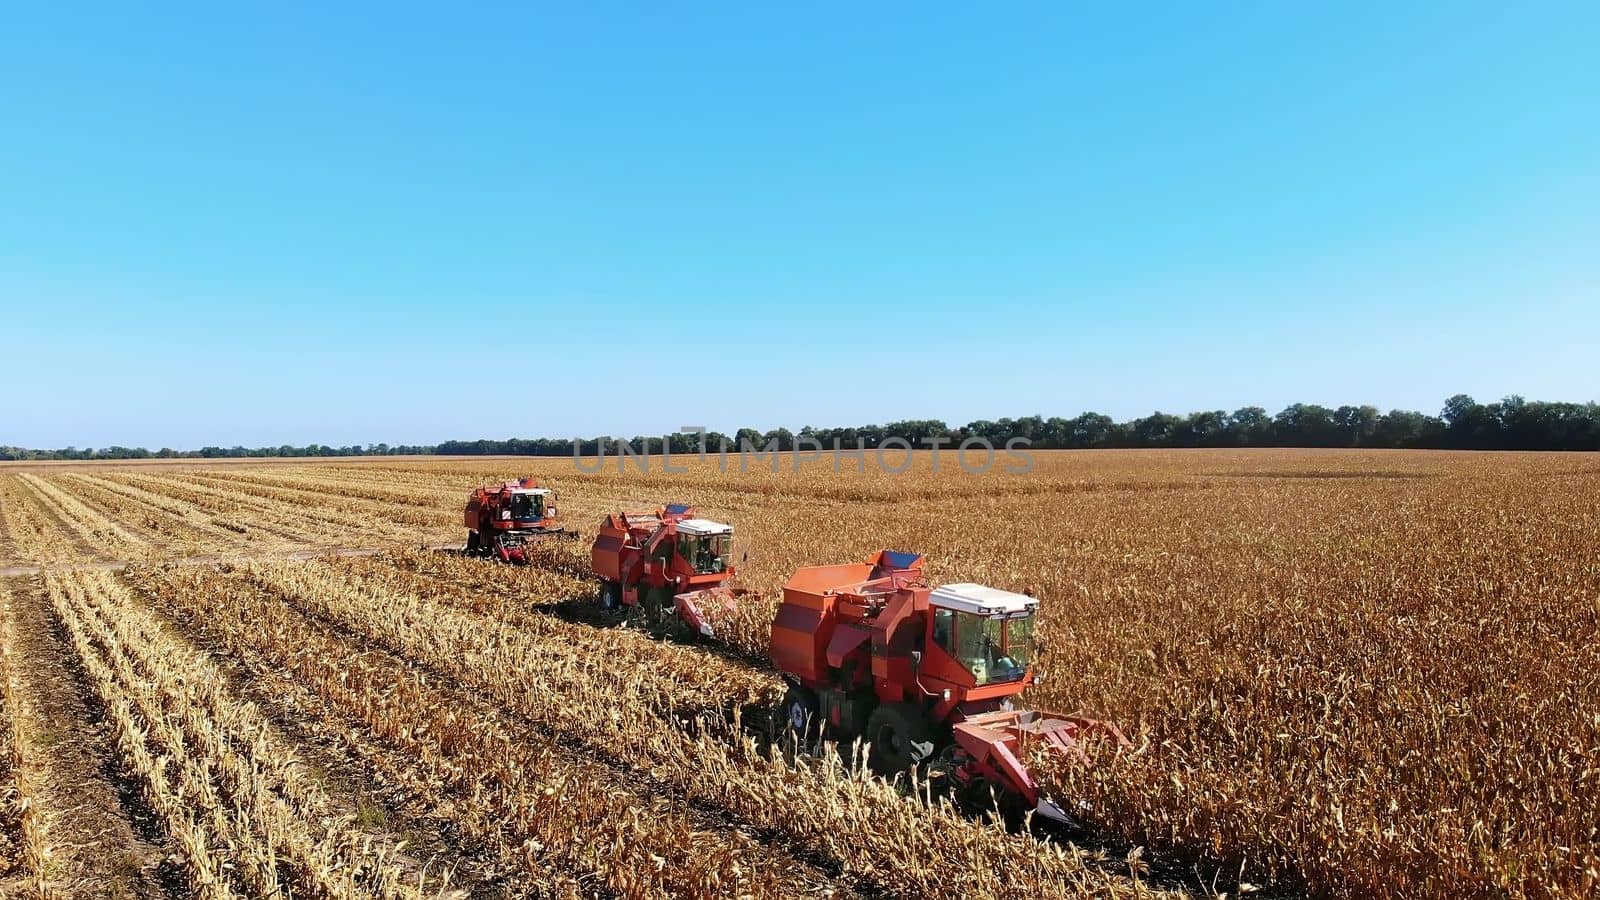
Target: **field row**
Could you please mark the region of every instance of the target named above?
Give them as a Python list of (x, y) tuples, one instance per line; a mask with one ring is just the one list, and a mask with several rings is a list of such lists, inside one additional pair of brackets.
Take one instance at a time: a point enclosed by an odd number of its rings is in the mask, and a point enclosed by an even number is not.
[(0, 583), (0, 894), (44, 900), (55, 895), (47, 880), (48, 846), (33, 784), (33, 749), (22, 727), (11, 592)]
[[(566, 752), (619, 773), (640, 798), (666, 794), (694, 827), (780, 836), (788, 855), (829, 840), (837, 819), (779, 826), (672, 767), (639, 775), (654, 756), (635, 749), (620, 729), (673, 735), (651, 749), (764, 772), (761, 747), (742, 748), (727, 720), (767, 702), (778, 685), (763, 663), (772, 615), (787, 575), (799, 566), (860, 558), (885, 547), (925, 552), (933, 581), (977, 581), (1041, 598), (1038, 663), (1048, 679), (1028, 692), (1028, 704), (1116, 721), (1140, 749), (1081, 770), (1032, 761), (1098, 835), (1199, 873), (1323, 896), (1575, 896), (1600, 890), (1599, 790), (1600, 626), (1600, 470), (1581, 455), (1262, 452), (1046, 454), (1028, 483), (969, 479), (922, 465), (914, 479), (823, 472), (723, 474), (710, 465), (682, 474), (574, 475), (570, 460), (378, 461), (316, 465), (44, 470), (0, 476), (0, 554), (62, 566), (89, 558), (158, 561), (177, 556), (268, 556), (303, 547), (396, 546), (386, 557), (300, 565), (265, 562), (218, 574), (168, 572), (163, 578), (225, 578), (207, 590), (256, 592), (348, 642), (486, 704)], [(735, 527), (740, 583), (753, 591), (735, 618), (717, 624), (728, 654), (665, 646), (593, 615), (586, 540), (541, 549), (539, 567), (518, 570), (414, 549), (461, 538), (458, 504), (472, 485), (533, 472), (559, 489), (564, 519), (586, 532), (608, 511), (683, 499)], [(888, 822), (896, 812), (880, 781), (844, 776), (831, 789), (842, 818)], [(852, 869), (843, 850), (813, 860), (816, 884), (872, 892), (880, 876)], [(815, 816), (821, 803), (761, 782)], [(168, 608), (167, 589), (151, 588), (144, 602)], [(936, 841), (885, 831), (931, 853)], [(796, 778), (787, 764), (771, 769), (773, 779)]]
[[(159, 823), (159, 838), (178, 868), (164, 876), (167, 889), (197, 896), (419, 897), (490, 881), (517, 895), (630, 897), (879, 895), (922, 896), (947, 886), (970, 896), (1150, 896), (1157, 893), (1125, 875), (1128, 865), (993, 830), (832, 760), (794, 762), (758, 746), (735, 723), (744, 708), (770, 704), (780, 686), (769, 673), (652, 639), (632, 629), (603, 629), (500, 606), (444, 574), (422, 575), (369, 560), (136, 568), (124, 576), (98, 571), (47, 573), (28, 586), (59, 626), (79, 677), (112, 728), (111, 748), (141, 810)], [(322, 735), (338, 757), (330, 766), (379, 778), (397, 792), (391, 802), (449, 822), (455, 844), (435, 846), (439, 859), (421, 858), (360, 821), (343, 788), (303, 762), (308, 734)], [(50, 847), (49, 835), (29, 841), (17, 813), (29, 808), (13, 795), (0, 829), (11, 871), (46, 886)], [(570, 576), (548, 575), (547, 589), (563, 591)], [(61, 877), (59, 888), (80, 897), (84, 887)]]

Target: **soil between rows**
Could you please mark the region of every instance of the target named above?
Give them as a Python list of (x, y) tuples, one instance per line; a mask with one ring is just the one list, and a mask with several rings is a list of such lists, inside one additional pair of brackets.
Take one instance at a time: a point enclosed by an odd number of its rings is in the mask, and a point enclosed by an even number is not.
[(52, 612), (37, 579), (13, 583), (13, 619), (21, 732), (30, 746), (30, 783), (43, 820), (51, 856), (47, 876), (52, 886), (65, 897), (99, 898), (116, 897), (144, 899), (178, 896), (181, 877), (159, 822), (140, 801), (135, 784), (122, 769), (100, 709)]

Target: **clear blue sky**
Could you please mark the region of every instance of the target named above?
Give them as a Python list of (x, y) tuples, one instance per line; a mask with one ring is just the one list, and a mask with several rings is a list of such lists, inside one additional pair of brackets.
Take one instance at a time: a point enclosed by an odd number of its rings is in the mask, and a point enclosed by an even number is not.
[(721, 429), (1103, 411), (1118, 417), (1261, 404), (1368, 402), (1435, 412), (1448, 394), (1600, 400), (1600, 3), (1416, 5), (1042, 5), (920, 4), (492, 7), (209, 4), (152, 12), (28, 2), (0, 12), (0, 445), (60, 446), (422, 442), (451, 438), (658, 432), (693, 423)]

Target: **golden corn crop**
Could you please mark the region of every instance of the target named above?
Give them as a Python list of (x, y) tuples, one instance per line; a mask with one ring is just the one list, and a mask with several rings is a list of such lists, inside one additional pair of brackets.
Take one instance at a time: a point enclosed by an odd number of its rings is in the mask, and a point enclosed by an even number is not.
[[(687, 472), (577, 471), (570, 460), (387, 459), (264, 465), (130, 467), (0, 475), (0, 550), (14, 562), (63, 567), (88, 557), (150, 561), (202, 554), (264, 556), (295, 548), (368, 547), (389, 552), (367, 559), (243, 563), (234, 573), (171, 568), (139, 575), (148, 602), (189, 616), (237, 653), (303, 672), (302, 688), (388, 772), (420, 793), (431, 779), (494, 846), (537, 842), (527, 873), (572, 869), (575, 889), (669, 894), (685, 886), (662, 875), (620, 876), (505, 805), (534, 787), (473, 755), (534, 753), (552, 785), (575, 785), (573, 753), (673, 799), (660, 830), (639, 831), (629, 871), (659, 858), (689, 865), (669, 835), (704, 847), (697, 810), (716, 809), (725, 827), (773, 836), (788, 854), (812, 853), (843, 889), (1006, 895), (1143, 892), (1148, 886), (1056, 844), (1001, 834), (837, 762), (773, 759), (743, 739), (733, 721), (783, 690), (764, 664), (770, 621), (789, 573), (804, 565), (860, 559), (884, 547), (925, 553), (934, 582), (975, 581), (1040, 597), (1038, 666), (1047, 678), (1026, 693), (1027, 705), (1114, 720), (1134, 741), (1133, 753), (1095, 745), (1088, 769), (1036, 754), (1030, 765), (1085, 821), (1090, 839), (1141, 851), (1178, 886), (1255, 884), (1325, 897), (1590, 896), (1600, 889), (1600, 552), (1600, 468), (1583, 455), (1259, 450), (1035, 453), (1032, 473), (962, 473), (947, 452), (937, 472), (923, 453), (904, 475), (822, 459), (800, 468), (674, 458)], [(586, 540), (605, 513), (682, 501), (735, 526), (738, 581), (753, 594), (716, 632), (731, 654), (666, 644), (631, 626), (609, 627), (578, 612), (594, 597)], [(516, 569), (417, 549), (462, 541), (461, 504), (475, 485), (531, 474), (561, 493), (562, 517), (586, 539), (538, 547), (535, 566)], [(323, 635), (342, 660), (381, 660), (386, 681), (284, 657), (291, 635)], [(755, 895), (770, 859), (743, 848), (699, 869)], [(253, 634), (246, 620), (203, 612), (218, 597), (289, 629), (274, 639)], [(460, 705), (462, 742), (454, 752), (437, 741), (435, 711)], [(639, 791), (591, 802), (622, 819), (652, 802)], [(377, 699), (402, 692), (418, 709), (387, 714)], [(550, 822), (591, 821), (588, 810), (549, 811)], [(393, 729), (413, 719), (430, 730), (406, 737)], [(189, 791), (175, 768), (164, 789)]]

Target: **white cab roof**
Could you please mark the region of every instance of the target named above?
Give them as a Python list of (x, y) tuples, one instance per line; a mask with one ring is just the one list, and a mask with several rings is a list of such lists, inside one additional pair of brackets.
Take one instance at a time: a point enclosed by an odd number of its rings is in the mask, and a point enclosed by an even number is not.
[(542, 488), (517, 488), (512, 491), (515, 494), (545, 495), (552, 493), (551, 490)]
[(679, 532), (694, 535), (710, 535), (727, 534), (733, 531), (732, 526), (701, 518), (684, 519), (676, 524)]
[(1032, 610), (1037, 607), (1039, 601), (1029, 596), (970, 583), (958, 583), (938, 587), (931, 592), (930, 604), (944, 608), (981, 615), (1009, 614)]

